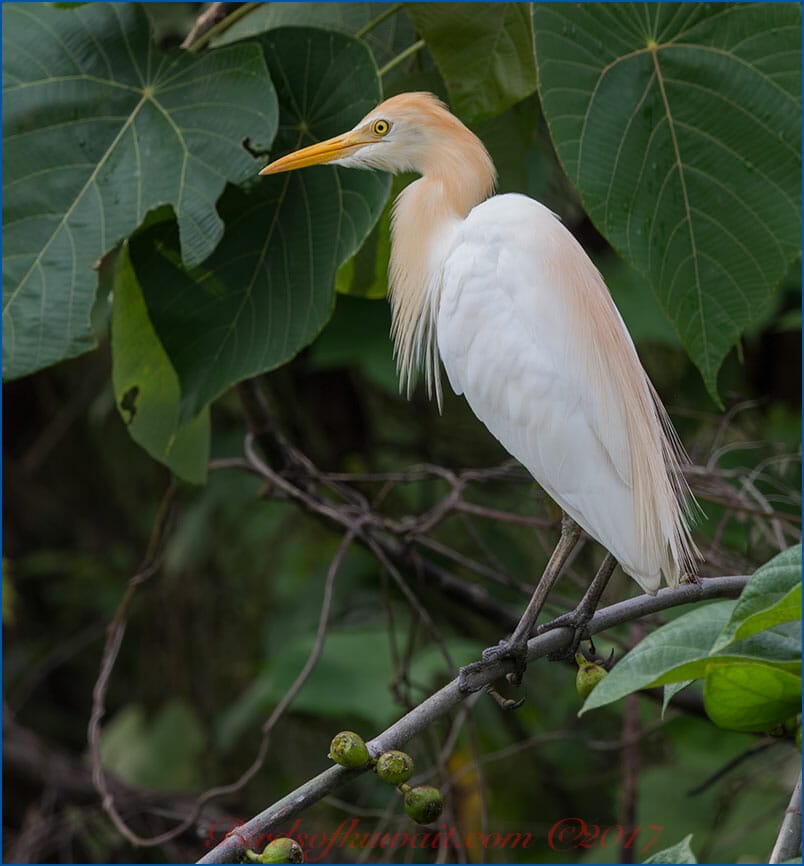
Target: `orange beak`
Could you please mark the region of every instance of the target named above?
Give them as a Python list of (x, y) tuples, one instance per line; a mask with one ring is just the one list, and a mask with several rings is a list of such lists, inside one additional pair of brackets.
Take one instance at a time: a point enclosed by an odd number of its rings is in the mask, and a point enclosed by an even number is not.
[(272, 162), (260, 171), (259, 175), (268, 175), (331, 162), (337, 159), (347, 156), (360, 147), (370, 142), (355, 132), (348, 132), (294, 152)]

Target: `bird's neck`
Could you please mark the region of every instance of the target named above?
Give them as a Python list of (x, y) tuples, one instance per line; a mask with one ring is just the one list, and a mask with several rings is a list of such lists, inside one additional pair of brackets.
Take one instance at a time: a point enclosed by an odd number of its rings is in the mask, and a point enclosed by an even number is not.
[(470, 211), (492, 193), (496, 176), (492, 161), (479, 139), (461, 125), (466, 134), (456, 147), (440, 154), (440, 160), (423, 168), (422, 177), (408, 186), (396, 199), (393, 212), (389, 282), (393, 335), (401, 385), (411, 393), (418, 369), (424, 368), (428, 396), (435, 394), (440, 408), (441, 392), (436, 341), (436, 324), (440, 296), (442, 269), (457, 230)]

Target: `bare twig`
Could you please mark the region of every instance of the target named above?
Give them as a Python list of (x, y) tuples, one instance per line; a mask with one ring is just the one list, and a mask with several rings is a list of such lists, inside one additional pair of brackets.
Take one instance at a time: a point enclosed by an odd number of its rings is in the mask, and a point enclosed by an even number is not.
[(779, 833), (769, 860), (770, 865), (786, 862), (800, 856), (802, 839), (802, 774), (799, 770), (799, 775), (783, 819)]
[[(294, 817), (364, 771), (333, 766), (307, 782), (244, 824), (232, 829), (225, 839), (197, 862), (202, 863), (218, 863), (235, 862), (247, 847), (253, 847), (284, 822)], [(685, 604), (717, 598), (730, 598), (738, 596), (749, 579), (741, 576), (705, 579), (700, 583), (662, 590), (655, 596), (639, 596), (598, 611), (588, 625), (591, 635), (652, 613)], [(412, 738), (430, 726), (434, 720), (442, 716), (470, 696), (459, 688), (457, 677), (428, 698), (367, 744), (371, 754), (376, 756), (387, 750), (400, 748)], [(528, 661), (559, 651), (567, 646), (572, 637), (571, 630), (558, 629), (532, 639), (528, 642)], [(513, 663), (504, 658), (477, 672), (470, 686), (479, 688), (500, 678), (513, 669)]]
[(370, 21), (355, 33), (355, 38), (360, 39), (364, 38), (367, 34), (385, 20), (395, 14), (403, 8), (403, 3), (395, 3), (386, 9), (376, 17)]
[(199, 51), (214, 37), (258, 6), (258, 3), (232, 3), (214, 2), (198, 17), (192, 29), (182, 43), (180, 47), (192, 53)]
[(687, 791), (687, 796), (691, 797), (696, 796), (708, 790), (718, 781), (748, 760), (753, 758), (780, 743), (779, 739), (772, 737), (768, 737), (761, 740), (728, 761), (721, 767), (693, 788)]
[(184, 49), (188, 49), (205, 33), (218, 21), (222, 19), (226, 14), (226, 9), (227, 5), (235, 5), (221, 2), (214, 2), (200, 15), (199, 15), (190, 31), (181, 44), (180, 47)]

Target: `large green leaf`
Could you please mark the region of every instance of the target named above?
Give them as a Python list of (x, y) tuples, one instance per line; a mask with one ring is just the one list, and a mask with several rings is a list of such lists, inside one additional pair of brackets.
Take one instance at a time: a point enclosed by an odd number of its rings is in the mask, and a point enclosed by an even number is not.
[(802, 682), (801, 675), (756, 662), (735, 662), (717, 666), (707, 673), (704, 686), (704, 701), (706, 712), (715, 724), (726, 729), (749, 732), (759, 732), (768, 730), (800, 712), (802, 696)]
[(414, 41), (414, 29), (412, 23), (402, 12), (398, 4), (365, 2), (272, 2), (258, 4), (214, 40), (212, 44), (217, 45), (225, 44), (281, 27), (298, 26), (336, 30), (350, 36), (357, 36), (365, 31), (363, 38), (371, 50), (378, 65), (384, 65)]
[(194, 419), (184, 424), (179, 423), (180, 388), (178, 378), (150, 322), (139, 283), (131, 265), (127, 242), (118, 256), (115, 268), (112, 326), (113, 367), (112, 373), (116, 404), (132, 438), (155, 458), (165, 464), (181, 478), (194, 483), (202, 483), (206, 480), (210, 438), (209, 410), (205, 409)]
[(715, 641), (737, 604), (731, 600), (700, 606), (652, 632), (616, 664), (609, 675), (598, 684), (586, 700), (581, 712), (603, 706), (639, 689), (703, 677), (716, 666), (746, 661), (758, 661), (795, 674), (801, 672), (801, 642), (798, 628), (788, 623), (746, 638), (717, 653), (711, 651)]
[(724, 356), (766, 304), (800, 249), (800, 132), (801, 14), (799, 4), (536, 4), (534, 10), (539, 86), (543, 107), (560, 159), (579, 190), (591, 218), (610, 242), (648, 278), (665, 312), (703, 376), (710, 393), (717, 399), (716, 376)]
[(336, 276), (336, 290), (342, 294), (371, 299), (385, 298), (388, 292), (388, 269), (391, 245), (391, 226), (394, 200), (409, 182), (409, 177), (401, 175), (392, 177), (390, 196), (377, 222), (357, 254), (342, 265)]
[(741, 594), (729, 620), (712, 649), (716, 651), (730, 644), (778, 624), (801, 619), (802, 591), (802, 546), (799, 544), (781, 553), (757, 570)]
[(97, 282), (93, 264), (137, 226), (151, 207), (171, 202), (179, 218), (182, 257), (195, 264), (210, 254), (222, 236), (223, 226), (214, 205), (227, 180), (240, 182), (255, 171), (255, 162), (240, 145), (244, 135), (270, 142), (276, 130), (276, 100), (261, 51), (254, 44), (225, 48), (197, 57), (159, 53), (152, 45), (147, 19), (136, 4), (91, 4), (64, 11), (45, 4), (3, 4), (3, 184), (4, 206), (3, 283), (3, 375), (13, 378), (86, 351), (94, 345), (89, 319)]
[(447, 86), (453, 110), (467, 122), (473, 123), (500, 113), (534, 92), (536, 88), (536, 70), (533, 47), (533, 29), (529, 3), (408, 3), (405, 8), (425, 41)]
[[(153, 324), (179, 378), (182, 393), (181, 420), (190, 419), (221, 392), (238, 381), (285, 363), (316, 336), (333, 312), (334, 280), (338, 266), (356, 252), (378, 217), (388, 195), (390, 178), (383, 174), (324, 166), (255, 180), (249, 189), (227, 188), (218, 205), (227, 227), (224, 237), (211, 257), (190, 272), (181, 267), (174, 231), (158, 225), (132, 241), (131, 256)], [(272, 155), (279, 154), (349, 129), (380, 98), (380, 86), (372, 56), (362, 43), (335, 32), (302, 28), (279, 28), (255, 39), (263, 50), (277, 89), (280, 107), (280, 128)]]

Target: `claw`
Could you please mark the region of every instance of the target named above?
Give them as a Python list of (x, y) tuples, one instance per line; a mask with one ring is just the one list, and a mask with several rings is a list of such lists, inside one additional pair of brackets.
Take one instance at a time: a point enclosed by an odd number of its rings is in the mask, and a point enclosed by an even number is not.
[(525, 698), (523, 697), (518, 700), (515, 700), (503, 697), (492, 685), (487, 685), (486, 690), (496, 703), (504, 710), (515, 710), (524, 704)]
[(470, 664), (460, 669), (459, 676), (459, 687), (462, 692), (477, 692), (485, 685), (475, 685), (472, 681), (475, 675), (486, 670), (493, 664), (504, 661), (513, 661), (515, 665), (515, 670), (505, 675), (509, 682), (517, 686), (521, 684), (523, 674), (527, 666), (527, 644), (517, 644), (507, 641), (502, 641), (497, 645), (486, 648), (482, 653), (481, 660)]

